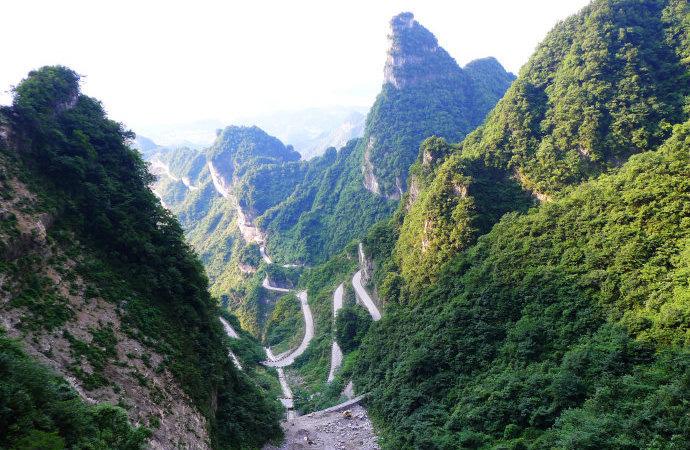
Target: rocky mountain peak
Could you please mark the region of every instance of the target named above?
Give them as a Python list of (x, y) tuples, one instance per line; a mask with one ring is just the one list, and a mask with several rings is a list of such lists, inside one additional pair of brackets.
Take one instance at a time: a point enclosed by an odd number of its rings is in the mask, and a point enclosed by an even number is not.
[(413, 14), (409, 12), (403, 12), (392, 18), (388, 37), (390, 45), (384, 71), (384, 81), (399, 89), (422, 82), (445, 79), (453, 76), (462, 71), (454, 60), (438, 43), (436, 37), (428, 30), (416, 21)]

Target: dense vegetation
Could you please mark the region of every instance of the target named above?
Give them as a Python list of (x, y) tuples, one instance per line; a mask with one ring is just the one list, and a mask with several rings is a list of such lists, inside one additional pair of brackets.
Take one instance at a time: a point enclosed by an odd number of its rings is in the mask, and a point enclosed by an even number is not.
[(45, 67), (31, 73), (16, 89), (13, 106), (3, 111), (11, 125), (21, 152), (9, 151), (8, 156), (31, 189), (40, 194), (45, 210), (55, 219), (50, 231), (52, 239), (74, 252), (74, 240), (80, 243), (77, 248), (83, 255), (79, 269), (84, 278), (98, 288), (98, 295), (124, 309), (123, 322), (128, 331), (165, 356), (165, 364), (210, 424), (210, 435), (214, 446), (232, 448), (246, 446), (257, 446), (280, 433), (277, 421), (279, 412), (272, 403), (267, 401), (257, 386), (236, 370), (228, 358), (216, 307), (207, 290), (208, 283), (201, 264), (184, 242), (182, 231), (175, 218), (160, 205), (147, 186), (153, 180), (140, 156), (125, 141), (133, 136), (120, 125), (107, 119), (100, 103), (79, 93), (79, 76), (65, 67)]
[(207, 157), (227, 181), (243, 177), (247, 171), (257, 164), (264, 164), (300, 160), (300, 155), (290, 146), (286, 147), (276, 138), (267, 134), (257, 127), (246, 127), (230, 126), (222, 130), (213, 145), (205, 152)]
[(265, 326), (266, 330), (266, 335), (265, 342), (273, 351), (275, 355), (296, 348), (302, 340), (305, 331), (304, 326), (304, 321), (301, 309), (300, 302), (294, 294), (289, 294), (283, 296), (278, 300), (273, 308)]
[[(382, 442), (384, 448), (688, 448), (687, 432), (690, 403), (690, 332), (688, 283), (690, 128), (689, 115), (688, 52), (689, 8), (686, 1), (597, 0), (577, 15), (558, 25), (547, 37), (485, 124), (456, 146), (435, 138), (426, 141), (412, 170), (411, 190), (393, 219), (372, 229), (365, 241), (367, 254), (374, 254), (374, 281), (387, 306), (383, 319), (372, 326), (360, 349), (354, 377), (361, 391), (372, 391), (371, 413), (383, 431)], [(532, 203), (525, 193), (533, 194), (542, 204)]]
[(348, 353), (358, 348), (367, 332), (372, 322), (371, 317), (366, 309), (357, 305), (346, 305), (337, 314), (335, 321), (335, 338), (341, 349), (344, 353)]
[(390, 303), (384, 318), (366, 338), (356, 377), (363, 387), (374, 391), (372, 408), (386, 430), (386, 446), (458, 448), (500, 444), (513, 448), (528, 444), (538, 448), (631, 448), (650, 447), (683, 448), (690, 444), (687, 439), (690, 369), (687, 349), (690, 342), (687, 264), (688, 251), (690, 130), (690, 123), (680, 127), (662, 149), (632, 158), (618, 173), (586, 184), (559, 200), (532, 210), (526, 216), (508, 215), (473, 247), (446, 265), (437, 282), (408, 303)]
[[(408, 214), (399, 247), (397, 260), (403, 272), (422, 281), (433, 279), (434, 272), (447, 257), (463, 249), (500, 217), (499, 211), (481, 211), (493, 203), (504, 202), (511, 194), (502, 189), (490, 193), (493, 178), (502, 178), (507, 189), (519, 186), (543, 202), (556, 197), (568, 187), (618, 167), (632, 154), (658, 146), (670, 133), (672, 124), (680, 123), (688, 112), (690, 92), (687, 52), (687, 22), (684, 1), (631, 1), (598, 1), (557, 26), (539, 46), (516, 80), (482, 126), (468, 136), (458, 148), (436, 161), (434, 169), (438, 174)], [(527, 206), (524, 201), (515, 201), (515, 206), (504, 203), (509, 209), (520, 210)], [(424, 277), (412, 275), (421, 265), (426, 272)], [(429, 241), (437, 251), (425, 251)]]
[(268, 247), (272, 255), (283, 261), (299, 261), (307, 263), (322, 262), (342, 249), (355, 237), (364, 233), (369, 226), (387, 216), (394, 210), (394, 203), (386, 200), (366, 190), (363, 186), (361, 170), (361, 141), (353, 140), (337, 152), (331, 148), (323, 156), (308, 161), (318, 169), (308, 171), (305, 179), (285, 201), (267, 211), (257, 222), (261, 227), (266, 229), (269, 237)]

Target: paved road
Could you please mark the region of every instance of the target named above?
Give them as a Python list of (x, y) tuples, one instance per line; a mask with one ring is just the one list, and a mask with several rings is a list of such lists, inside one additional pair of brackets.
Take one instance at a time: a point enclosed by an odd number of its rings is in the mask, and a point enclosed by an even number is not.
[(352, 282), (357, 297), (364, 305), (368, 310), (374, 321), (377, 321), (381, 319), (381, 314), (373, 300), (369, 295), (366, 290), (362, 284), (361, 279), (361, 270), (357, 271), (353, 277)]
[[(220, 320), (224, 328), (227, 335), (232, 338), (237, 339), (239, 338), (239, 336), (229, 323), (223, 317), (219, 317)], [(230, 350), (228, 350), (229, 354), (235, 365), (239, 370), (243, 370), (241, 364), (239, 360), (234, 353)]]
[(222, 197), (227, 198), (229, 197), (229, 190), (226, 186), (220, 175), (213, 165), (214, 164), (209, 160), (207, 165), (212, 178), (212, 182), (216, 190)]
[[(331, 364), (327, 382), (329, 383), (333, 381), (337, 370), (342, 365), (343, 354), (338, 344), (334, 339), (332, 343), (331, 358)], [(335, 291), (333, 297), (333, 318), (335, 319), (337, 312), (343, 307), (343, 299), (344, 287), (342, 282)]]
[[(293, 394), (290, 388), (285, 375), (283, 368), (279, 367), (275, 370), (277, 370), (278, 375), (282, 393), (284, 395), (280, 399), (281, 402), (288, 411), (288, 420), (295, 416), (293, 411), (294, 405)], [(269, 361), (275, 361), (276, 358), (269, 347), (264, 347), (265, 352)]]
[(263, 287), (268, 290), (285, 293), (287, 293), (291, 292), (291, 289), (276, 287), (277, 286), (272, 286), (269, 280), (267, 275), (262, 282), (262, 287)]
[(220, 320), (225, 330), (226, 334), (232, 338), (238, 339), (239, 337), (238, 333), (237, 333), (227, 320), (220, 316)]
[(272, 264), (272, 260), (271, 259), (267, 254), (265, 250), (265, 246), (261, 245), (259, 249), (260, 249), (260, 253), (263, 260), (268, 264)]
[(299, 346), (292, 352), (280, 359), (273, 361), (269, 360), (264, 362), (265, 366), (276, 367), (285, 367), (291, 365), (295, 359), (304, 353), (314, 336), (314, 325), (312, 313), (308, 303), (306, 290), (296, 294), (300, 301), (303, 314), (305, 321), (305, 334), (303, 339)]

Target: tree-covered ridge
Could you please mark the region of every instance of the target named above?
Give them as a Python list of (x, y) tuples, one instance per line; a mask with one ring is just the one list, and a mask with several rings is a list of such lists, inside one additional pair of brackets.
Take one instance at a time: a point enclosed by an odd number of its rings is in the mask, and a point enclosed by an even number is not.
[(477, 236), (485, 233), (508, 211), (526, 211), (533, 202), (530, 196), (522, 190), (519, 184), (502, 170), (486, 166), (480, 161), (458, 157), (457, 146), (449, 145), (441, 138), (429, 138), (420, 146), (421, 158), (411, 168), (412, 178), (410, 192), (404, 202), (409, 209), (400, 213), (397, 218), (400, 223), (394, 257), (400, 272), (410, 286), (417, 286), (434, 279), (437, 270), (450, 258), (468, 246)]
[(457, 142), (483, 121), (486, 115), (503, 95), (515, 77), (506, 71), (495, 59), (491, 58), (470, 62), (464, 70), (460, 68), (452, 57), (439, 45), (434, 35), (417, 22), (410, 13), (403, 13), (391, 19), (390, 47), (384, 73), (384, 85), (368, 116), (363, 139), (365, 182), (368, 189), (380, 195), (398, 199), (406, 187), (407, 170), (416, 158), (419, 145), (427, 136), (435, 135)]
[(395, 204), (366, 190), (362, 185), (360, 141), (353, 140), (340, 150), (329, 149), (323, 156), (310, 160), (303, 179), (295, 188), (292, 194), (279, 204), (269, 209), (257, 220), (257, 224), (267, 232), (269, 252), (280, 261), (301, 261), (309, 264), (326, 260), (330, 256), (338, 252), (355, 237), (363, 234), (369, 226), (389, 215), (394, 210)]
[[(88, 285), (88, 295), (116, 305), (123, 332), (145, 344), (147, 348), (162, 355), (160, 370), (168, 370), (191, 401), (190, 407), (202, 413), (208, 425), (207, 434), (213, 447), (224, 448), (257, 446), (280, 433), (277, 423), (278, 411), (253, 382), (235, 368), (229, 360), (216, 306), (208, 292), (208, 281), (198, 260), (185, 242), (178, 222), (158, 201), (148, 187), (153, 179), (137, 152), (127, 146), (127, 140), (133, 136), (118, 123), (109, 120), (99, 102), (79, 93), (79, 75), (69, 69), (58, 66), (35, 70), (16, 88), (13, 106), (2, 109), (11, 130), (11, 145), (3, 149), (8, 165), (2, 173), (14, 173), (41, 201), (26, 211), (50, 218), (46, 241), (75, 258), (78, 271)], [(9, 279), (25, 277), (38, 262), (3, 252), (0, 268)], [(24, 305), (41, 297), (43, 285), (34, 285), (19, 294)], [(47, 310), (29, 309), (35, 323), (54, 321)], [(92, 352), (73, 338), (73, 351)]]
[(383, 319), (372, 327), (361, 350), (356, 376), (361, 390), (372, 390), (372, 413), (383, 429), (385, 448), (479, 448), (483, 446), (509, 448), (686, 448), (688, 440), (690, 314), (688, 264), (690, 185), (690, 122), (678, 126), (662, 148), (632, 157), (618, 172), (586, 183), (524, 215), (508, 214), (470, 249), (447, 261), (436, 282), (411, 299), (393, 285), (387, 296), (390, 302)]
[(236, 190), (240, 206), (254, 216), (259, 216), (265, 213), (268, 209), (277, 205), (286, 200), (296, 189), (299, 183), (303, 181), (307, 171), (313, 171), (314, 163), (301, 161), (283, 163), (255, 165), (248, 169), (238, 184)]
[[(419, 197), (423, 200), (412, 206), (408, 221), (426, 221), (426, 230), (411, 222), (406, 228), (398, 251), (402, 271), (413, 272), (422, 260), (427, 267), (438, 267), (425, 256), (406, 260), (404, 254), (423, 254), (425, 242), (436, 240), (442, 243), (448, 236), (450, 243), (446, 253), (452, 253), (471, 244), (478, 234), (470, 225), (474, 215), (487, 224), (496, 219), (473, 210), (480, 204), (479, 195), (488, 194), (482, 202), (500, 202), (502, 197), (489, 194), (484, 188), (485, 178), (464, 168), (482, 165), (496, 173), (503, 172), (506, 180), (512, 179), (540, 201), (549, 201), (570, 186), (619, 167), (630, 155), (658, 145), (669, 135), (672, 124), (680, 123), (687, 117), (690, 94), (689, 72), (682, 43), (687, 42), (688, 4), (676, 1), (599, 0), (555, 27), (537, 49), (516, 80), (482, 126), (468, 136), (453, 154), (435, 166), (440, 178)], [(465, 179), (464, 187), (458, 195), (448, 190), (447, 173)], [(429, 196), (452, 206), (453, 214), (443, 214), (424, 202)], [(458, 240), (447, 234), (445, 228), (463, 236)], [(513, 209), (520, 210), (526, 203), (518, 201)]]
[(463, 145), (463, 152), (483, 159), (489, 165), (499, 166), (518, 173), (526, 187), (549, 195), (557, 193), (565, 187), (619, 165), (630, 155), (658, 145), (670, 134), (670, 124), (682, 122), (688, 107), (690, 88), (687, 64), (682, 61), (683, 44), (672, 37), (679, 32), (673, 18), (682, 20), (688, 15), (687, 2), (674, 1), (604, 0), (594, 2), (580, 13), (557, 26), (546, 38), (521, 72), (519, 77), (484, 125), (469, 137)]
[(229, 182), (235, 178), (240, 179), (252, 165), (273, 162), (283, 162), (300, 160), (300, 155), (290, 146), (286, 147), (280, 140), (267, 134), (257, 126), (249, 127), (229, 126), (222, 130), (214, 143), (206, 152), (207, 158), (217, 169), (224, 178)]

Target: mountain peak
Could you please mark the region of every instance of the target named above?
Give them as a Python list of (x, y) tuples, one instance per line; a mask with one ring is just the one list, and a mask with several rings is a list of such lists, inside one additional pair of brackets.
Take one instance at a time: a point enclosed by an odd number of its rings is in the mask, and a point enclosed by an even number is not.
[(399, 89), (415, 84), (444, 79), (457, 75), (461, 70), (455, 61), (444, 49), (439, 46), (436, 38), (431, 32), (416, 21), (413, 14), (409, 12), (403, 12), (393, 17), (390, 22), (389, 45), (388, 55), (384, 69), (384, 81)]

